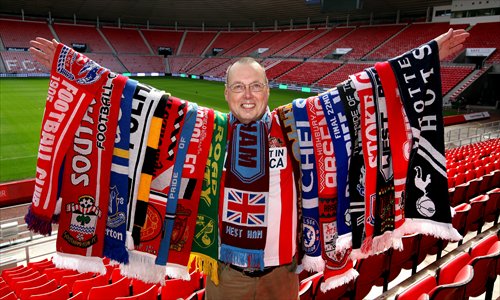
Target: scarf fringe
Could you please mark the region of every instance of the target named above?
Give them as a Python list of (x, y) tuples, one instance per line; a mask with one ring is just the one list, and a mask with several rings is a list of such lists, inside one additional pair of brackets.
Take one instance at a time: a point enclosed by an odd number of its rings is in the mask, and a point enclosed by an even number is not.
[(392, 237), (392, 232), (388, 231), (383, 233), (383, 234), (379, 236), (375, 236), (372, 240), (372, 244), (371, 253), (375, 254), (383, 252), (393, 247), (394, 241)]
[(350, 255), (350, 259), (354, 261), (354, 260), (358, 260), (367, 258), (368, 257), (373, 254), (364, 252), (360, 249), (353, 249)]
[(188, 265), (191, 266), (194, 260), (195, 264), (195, 270), (200, 271), (207, 276), (209, 276), (212, 281), (215, 285), (219, 285), (218, 266), (218, 261), (206, 255), (199, 253), (189, 255), (191, 256)]
[(129, 250), (134, 250), (135, 248), (133, 239), (132, 234), (132, 232), (128, 231), (126, 231), (126, 248)]
[(80, 273), (85, 273), (89, 272), (104, 275), (106, 274), (106, 268), (103, 263), (102, 258), (93, 256), (84, 256), (65, 253), (60, 252), (56, 252), (53, 257), (53, 262), (57, 268), (74, 270)]
[(320, 256), (312, 257), (314, 256), (304, 255), (302, 262), (303, 269), (309, 272), (320, 272), (324, 271), (325, 267), (325, 263), (324, 259)]
[(181, 279), (187, 281), (191, 279), (187, 266), (179, 265), (180, 264), (167, 263), (166, 267), (165, 268), (165, 272), (168, 277), (174, 279)]
[(220, 250), (220, 259), (224, 262), (246, 267), (253, 268), (260, 268), (262, 271), (264, 268), (264, 251), (261, 249), (257, 250), (251, 249), (244, 249), (222, 244)]
[(58, 221), (58, 218), (54, 219), (54, 215), (51, 220), (47, 220), (40, 218), (40, 216), (35, 215), (32, 210), (32, 205), (28, 206), (28, 211), (24, 218), (25, 221), (29, 230), (35, 233), (38, 233), (44, 235), (51, 235), (52, 229), (52, 223), (57, 223), (56, 220)]
[(348, 284), (354, 280), (359, 276), (359, 273), (354, 269), (352, 268), (348, 270), (345, 273), (331, 277), (325, 280), (320, 286), (321, 292), (325, 293), (330, 290), (339, 287), (343, 285)]
[(115, 239), (106, 239), (105, 242), (103, 255), (106, 257), (110, 258), (110, 260), (115, 262), (117, 264), (128, 264), (129, 260), (129, 256), (127, 251), (124, 246), (123, 242), (119, 241)]
[(121, 274), (124, 276), (131, 278), (139, 279), (147, 283), (159, 283), (164, 286), (165, 282), (165, 266), (157, 265), (156, 266), (155, 261), (156, 257), (152, 254), (136, 251), (129, 251), (129, 264), (120, 264)]
[(346, 250), (352, 247), (352, 233), (348, 233), (338, 237), (336, 243), (336, 250), (337, 252), (341, 252)]
[(392, 248), (399, 251), (403, 251), (404, 249), (402, 239), (401, 237), (396, 237), (393, 233), (392, 238)]
[(457, 230), (449, 223), (443, 223), (430, 220), (418, 219), (412, 219), (406, 218), (404, 224), (399, 228), (402, 234), (411, 234), (417, 232), (426, 235), (430, 235), (435, 237), (439, 239), (447, 240), (453, 242), (457, 242), (463, 238)]

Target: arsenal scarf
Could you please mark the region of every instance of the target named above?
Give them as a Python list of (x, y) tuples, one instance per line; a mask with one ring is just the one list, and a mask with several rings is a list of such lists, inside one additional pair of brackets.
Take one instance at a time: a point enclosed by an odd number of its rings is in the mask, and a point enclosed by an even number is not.
[(190, 279), (188, 267), (189, 258), (194, 235), (201, 192), (205, 168), (201, 167), (206, 165), (213, 133), (214, 115), (214, 111), (211, 109), (200, 107), (197, 112), (196, 121), (191, 138), (183, 168), (179, 195), (171, 240), (166, 273), (171, 278), (179, 278)]
[(119, 263), (128, 263), (128, 253), (125, 246), (126, 236), (127, 205), (128, 195), (128, 179), (129, 155), (130, 133), (130, 118), (132, 103), (132, 97), (136, 87), (137, 81), (129, 79), (126, 83), (122, 96), (117, 130), (116, 134), (112, 160), (109, 190), (110, 196), (104, 244), (104, 250), (103, 255)]
[(429, 234), (441, 239), (458, 240), (462, 237), (451, 225), (451, 213), (448, 195), (447, 177), (444, 150), (444, 129), (442, 113), (442, 100), (439, 55), (437, 42), (432, 41), (389, 61), (397, 80), (404, 108), (409, 120), (413, 135), (414, 143), (411, 153), (406, 186), (407, 197), (405, 205), (405, 233), (420, 231), (425, 234)]
[(351, 150), (351, 145), (349, 129), (343, 106), (337, 89), (336, 88), (319, 95), (333, 144), (335, 155), (338, 197), (336, 212), (337, 228), (338, 237), (336, 243), (336, 251), (340, 251), (345, 250), (351, 247), (351, 231), (349, 221), (350, 216), (348, 211), (350, 200), (348, 185), (348, 174)]
[(228, 146), (224, 187), (224, 199), (222, 212), (220, 260), (227, 263), (255, 269), (264, 269), (264, 250), (266, 239), (268, 217), (267, 213), (269, 193), (269, 148), (268, 133), (270, 125), (269, 113), (265, 113), (261, 120), (247, 124), (239, 123), (234, 116), (230, 114), (231, 131)]
[(57, 192), (59, 188), (59, 176), (64, 157), (72, 143), (77, 129), (89, 105), (107, 79), (108, 70), (100, 66), (85, 56), (60, 43), (55, 51), (51, 72), (47, 99), (41, 127), (40, 142), (37, 161), (34, 192), (31, 205), (25, 218), (29, 230), (46, 235), (51, 233), (51, 222), (57, 220), (57, 214), (55, 214), (56, 203), (58, 198)]
[(111, 164), (114, 146), (121, 96), (127, 78), (109, 72), (99, 94), (90, 104), (74, 136), (73, 145), (66, 154), (60, 195), (62, 199), (62, 203), (57, 242), (56, 246), (58, 255), (53, 257), (56, 267), (74, 269), (80, 272), (88, 272), (105, 273), (105, 269), (101, 259), (103, 254), (105, 232), (109, 201), (109, 188)]
[(305, 253), (302, 261), (302, 265), (305, 270), (312, 272), (321, 272), (324, 268), (324, 261), (321, 255), (321, 250), (318, 199), (318, 189), (316, 163), (313, 144), (311, 128), (307, 112), (307, 103), (310, 99), (295, 99), (293, 102), (293, 112), (295, 120), (301, 156), (302, 204), (303, 245)]
[(218, 212), (221, 181), (220, 179), (222, 172), (226, 150), (227, 132), (227, 114), (225, 114), (215, 111), (214, 115), (213, 134), (205, 170), (198, 212), (195, 228), (194, 239), (192, 246), (190, 261), (188, 265), (194, 260), (196, 265), (196, 269), (209, 276), (214, 283), (218, 284), (217, 264), (219, 239), (218, 230)]

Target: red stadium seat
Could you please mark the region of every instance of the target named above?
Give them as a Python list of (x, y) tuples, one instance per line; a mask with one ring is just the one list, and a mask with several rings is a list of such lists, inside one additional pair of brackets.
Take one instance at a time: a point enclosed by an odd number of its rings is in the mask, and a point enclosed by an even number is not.
[(487, 202), (489, 198), (488, 195), (481, 195), (469, 200), (469, 204), (472, 205), (467, 218), (467, 232), (475, 231), (479, 234), (481, 230), (484, 223), (484, 213)]
[(137, 279), (133, 279), (131, 282), (132, 290), (132, 294), (135, 295), (140, 294), (150, 289), (152, 286), (156, 286), (157, 290), (158, 290), (160, 286), (159, 284), (147, 283), (141, 280)]
[(82, 292), (83, 295), (82, 295), (84, 299), (87, 299), (88, 294), (91, 288), (96, 287), (103, 286), (108, 284), (108, 282), (107, 278), (103, 275), (99, 275), (93, 278), (77, 280), (73, 283), (73, 288), (72, 290), (73, 294), (78, 294), (76, 293)]
[(474, 275), (474, 272), (472, 266), (466, 265), (470, 258), (468, 253), (462, 253), (457, 256), (438, 269), (438, 285), (428, 293), (430, 299), (464, 299), (467, 286), (471, 281)]
[[(143, 291), (140, 293), (135, 294), (131, 296), (127, 296), (119, 297), (115, 298), (115, 300), (157, 300), (159, 295), (159, 287), (156, 285), (151, 285), (148, 290)], [(200, 298), (198, 299), (202, 299), (204, 298)]]
[(67, 299), (69, 300), (85, 300), (87, 299), (83, 298), (83, 294), (84, 293), (80, 292), (76, 294), (75, 294), (70, 298)]
[(14, 291), (17, 295), (20, 295), (22, 290), (26, 288), (28, 288), (40, 286), (48, 282), (48, 278), (46, 274), (42, 274), (35, 278), (23, 281), (21, 281), (13, 282), (12, 287)]
[(60, 285), (64, 285), (66, 284), (70, 290), (70, 292), (73, 288), (73, 285), (76, 280), (87, 279), (94, 277), (94, 274), (92, 273), (86, 272), (88, 273), (81, 273), (69, 275), (62, 276), (59, 282)]
[[(469, 213), (471, 209), (471, 205), (467, 203), (462, 203), (454, 208), (455, 214), (452, 219), (452, 224), (455, 229), (464, 237), (467, 232), (467, 220)], [(461, 242), (458, 243), (461, 244)]]
[(386, 273), (388, 269), (389, 265), (389, 256), (387, 251), (371, 256), (366, 258), (358, 260), (355, 265), (354, 268), (358, 271), (359, 275), (355, 280), (353, 284), (353, 289), (349, 292), (353, 293), (352, 298), (355, 299), (363, 299), (370, 291), (372, 287), (376, 282), (381, 280)]
[(396, 296), (395, 300), (419, 300), (426, 297), (423, 295), (425, 295), (437, 286), (436, 279), (434, 276), (428, 275), (420, 279), (410, 286), (405, 290)]
[(69, 291), (68, 286), (64, 285), (57, 289), (46, 293), (34, 295), (31, 296), (31, 300), (67, 300), (69, 297)]
[(23, 289), (19, 295), (18, 293), (20, 300), (28, 299), (33, 295), (46, 293), (57, 289), (58, 286), (56, 281), (54, 280), (56, 279), (52, 279), (44, 284), (39, 286), (32, 287)]
[(11, 292), (7, 294), (0, 298), (0, 300), (18, 300), (18, 299), (17, 295), (13, 292)]
[(491, 202), (496, 203), (496, 213), (494, 219), (494, 224), (496, 225), (498, 222), (498, 218), (500, 214), (500, 188), (495, 188), (495, 189), (488, 191), (487, 194), (488, 195), (490, 200), (488, 201), (493, 201)]
[(127, 278), (123, 278), (111, 284), (102, 286), (94, 287), (91, 288), (88, 294), (88, 300), (97, 300), (101, 299), (104, 294), (108, 299), (113, 299), (117, 297), (127, 296), (130, 294), (129, 291), (130, 290), (129, 285), (130, 280)]
[(418, 233), (406, 235), (402, 237), (402, 250), (392, 249), (389, 251), (390, 255), (390, 260), (387, 280), (385, 281), (384, 290), (387, 290), (387, 284), (396, 278), (400, 273), (403, 268), (415, 270), (416, 271), (417, 264), (417, 260), (419, 248), (420, 235)]
[(11, 293), (12, 292), (13, 292), (10, 286), (6, 285), (8, 286), (5, 286), (1, 288), (0, 289), (0, 298), (5, 296)]
[(497, 262), (500, 257), (500, 242), (495, 234), (483, 239), (471, 247), (469, 251), (470, 257), (468, 264), (474, 268), (474, 277), (466, 289), (466, 293), (467, 297), (477, 297), (486, 292), (488, 293), (485, 299), (491, 299), (491, 295), (493, 290), (493, 285), (496, 278), (496, 266)]
[(319, 283), (323, 277), (323, 273), (321, 271), (310, 276), (305, 278), (300, 281), (299, 291), (299, 295), (300, 299), (315, 299), (315, 295)]

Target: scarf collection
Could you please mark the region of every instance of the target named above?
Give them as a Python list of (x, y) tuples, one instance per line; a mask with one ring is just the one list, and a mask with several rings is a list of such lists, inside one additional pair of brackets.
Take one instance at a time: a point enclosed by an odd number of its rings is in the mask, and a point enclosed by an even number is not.
[(359, 276), (353, 268), (353, 260), (382, 252), (390, 248), (401, 249), (401, 238), (404, 234), (421, 233), (453, 241), (462, 238), (452, 226), (447, 190), (444, 151), (441, 86), (437, 43), (430, 42), (401, 56), (358, 73), (329, 91), (279, 107), (273, 112), (267, 111), (261, 120), (243, 125), (231, 114), (225, 114), (173, 97), (166, 93), (109, 71), (61, 43), (57, 48), (51, 74), (38, 154), (35, 190), (32, 203), (25, 218), (30, 231), (50, 235), (51, 223), (59, 222), (55, 260), (56, 266), (84, 272), (106, 273), (101, 257), (106, 256), (119, 265), (123, 275), (145, 281), (164, 284), (166, 277), (189, 279), (189, 266), (193, 265), (218, 284), (217, 261), (263, 271), (266, 245), (268, 233), (269, 215), (271, 117), (278, 121), (291, 161), (297, 198), (297, 259), (305, 270), (324, 273), (323, 292), (347, 283)]

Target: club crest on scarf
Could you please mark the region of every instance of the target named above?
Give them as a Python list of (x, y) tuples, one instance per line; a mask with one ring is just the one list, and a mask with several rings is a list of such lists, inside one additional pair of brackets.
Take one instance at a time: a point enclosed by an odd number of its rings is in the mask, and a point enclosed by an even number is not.
[(179, 204), (177, 206), (176, 215), (172, 232), (170, 249), (173, 249), (177, 251), (181, 251), (188, 238), (187, 233), (187, 226), (188, 220), (192, 213), (192, 211)]
[(101, 76), (106, 70), (98, 64), (77, 52), (70, 48), (65, 46), (61, 51), (57, 61), (57, 72), (69, 79), (69, 80), (74, 81), (79, 84), (83, 84), (85, 85), (92, 84), (99, 80)]
[(415, 185), (418, 189), (424, 193), (421, 197), (417, 199), (416, 204), (417, 211), (422, 215), (426, 217), (432, 217), (435, 212), (435, 206), (432, 200), (428, 196), (427, 187), (431, 181), (431, 174), (427, 174), (424, 181), (423, 178), (422, 168), (419, 166), (415, 166), (416, 175), (414, 179)]
[(97, 236), (95, 235), (95, 231), (97, 220), (101, 218), (102, 213), (99, 207), (95, 206), (95, 199), (87, 194), (79, 197), (78, 203), (75, 202), (66, 204), (66, 212), (72, 214), (71, 219), (71, 223), (68, 230), (64, 232), (63, 237), (68, 243), (74, 246), (82, 248), (88, 248), (97, 242)]
[(215, 233), (214, 228), (215, 220), (205, 215), (198, 215), (197, 217), (196, 226), (194, 240), (199, 247), (204, 248), (208, 248), (214, 243), (215, 239)]
[(118, 210), (118, 206), (124, 204), (125, 200), (124, 198), (120, 196), (118, 188), (115, 184), (110, 190), (110, 197), (108, 211), (107, 226), (111, 228), (115, 228), (125, 223), (126, 219), (125, 213)]

